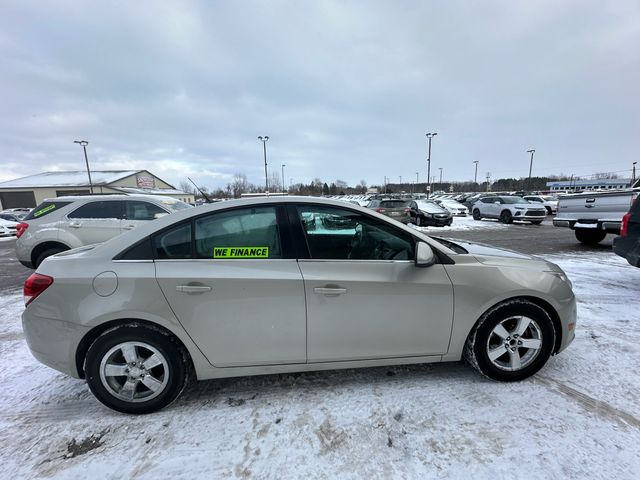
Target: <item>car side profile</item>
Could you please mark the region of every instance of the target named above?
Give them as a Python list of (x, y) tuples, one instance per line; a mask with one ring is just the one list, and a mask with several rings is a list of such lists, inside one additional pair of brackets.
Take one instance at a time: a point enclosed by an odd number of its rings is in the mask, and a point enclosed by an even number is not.
[(19, 261), (28, 268), (37, 268), (42, 261), (49, 256), (64, 251), (86, 245), (103, 242), (154, 219), (185, 208), (191, 208), (188, 204), (169, 197), (150, 195), (84, 195), (80, 196), (67, 196), (48, 199), (32, 210), (17, 227), (16, 253)]
[[(104, 243), (71, 250), (47, 258), (25, 283), (24, 335), (31, 351), (39, 361), (70, 376), (85, 379), (97, 399), (111, 408), (128, 413), (148, 413), (168, 405), (182, 392), (189, 378), (206, 379), (252, 375), (405, 364), (467, 360), (480, 373), (498, 381), (518, 381), (536, 373), (552, 355), (563, 351), (575, 337), (576, 305), (570, 281), (556, 264), (513, 252), (433, 238), (368, 209), (338, 201), (300, 197), (265, 197), (225, 202), (182, 211), (155, 220)], [(328, 215), (333, 228), (319, 228)]]
[(428, 200), (416, 200), (408, 202), (412, 222), (417, 226), (433, 226), (440, 227), (449, 226), (453, 223), (452, 213), (448, 210), (434, 201)]
[(474, 220), (480, 220), (486, 218), (498, 219), (502, 223), (511, 224), (514, 220), (521, 221), (527, 221), (536, 225), (542, 223), (547, 214), (546, 208), (543, 205), (537, 206), (518, 196), (491, 196), (481, 198), (473, 204), (472, 213)]

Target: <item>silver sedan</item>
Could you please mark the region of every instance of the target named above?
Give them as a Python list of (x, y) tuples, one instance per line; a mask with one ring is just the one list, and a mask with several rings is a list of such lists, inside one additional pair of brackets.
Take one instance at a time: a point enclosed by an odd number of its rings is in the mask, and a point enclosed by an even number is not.
[(574, 338), (576, 305), (571, 283), (556, 264), (508, 251), (435, 239), (371, 210), (337, 201), (298, 197), (272, 197), (227, 202), (181, 211), (149, 223), (102, 244), (78, 248), (49, 257), (25, 283), (24, 333), (32, 353), (40, 362), (74, 377), (85, 378), (93, 394), (108, 407), (127, 413), (147, 413), (164, 407), (177, 398), (189, 380), (358, 367), (467, 360), (481, 374), (499, 381), (517, 381), (535, 374), (551, 356), (563, 350)]

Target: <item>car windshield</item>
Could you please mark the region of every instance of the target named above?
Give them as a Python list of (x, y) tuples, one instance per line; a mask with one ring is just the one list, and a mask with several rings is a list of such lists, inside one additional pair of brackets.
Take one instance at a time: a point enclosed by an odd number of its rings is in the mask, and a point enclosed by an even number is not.
[(188, 208), (192, 208), (192, 206), (184, 202), (177, 200), (162, 200), (162, 204), (167, 208), (172, 211), (176, 211), (183, 210)]
[(518, 197), (515, 196), (511, 197), (500, 197), (503, 203), (508, 204), (529, 203), (521, 197)]

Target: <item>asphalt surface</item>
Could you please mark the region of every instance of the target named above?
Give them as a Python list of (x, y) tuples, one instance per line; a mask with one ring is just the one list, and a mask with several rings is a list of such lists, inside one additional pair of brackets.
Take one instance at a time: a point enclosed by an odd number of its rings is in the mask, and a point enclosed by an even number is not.
[[(578, 242), (570, 229), (553, 227), (550, 216), (541, 225), (519, 224), (511, 224), (508, 229), (490, 230), (447, 231), (440, 235), (436, 232), (432, 232), (432, 236), (440, 236), (448, 238), (483, 243), (513, 250), (528, 254), (548, 254), (568, 252), (603, 251), (611, 250), (614, 236), (610, 235), (597, 246), (587, 246)], [(20, 289), (32, 270), (23, 267), (17, 260), (15, 252), (15, 240), (6, 240), (0, 241), (0, 291), (4, 291)]]

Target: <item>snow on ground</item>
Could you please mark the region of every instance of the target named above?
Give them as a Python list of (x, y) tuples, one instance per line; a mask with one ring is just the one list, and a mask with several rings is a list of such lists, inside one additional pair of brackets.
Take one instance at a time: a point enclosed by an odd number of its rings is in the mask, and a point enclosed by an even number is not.
[(509, 225), (501, 223), (497, 220), (485, 219), (478, 221), (474, 220), (470, 215), (465, 217), (454, 217), (452, 225), (444, 227), (418, 227), (413, 224), (408, 224), (409, 227), (420, 231), (433, 233), (437, 232), (458, 231), (481, 230), (497, 230), (509, 228)]
[(0, 297), (0, 478), (305, 478), (636, 478), (640, 462), (640, 375), (640, 297), (637, 293), (640, 272), (610, 252), (569, 254), (547, 257), (564, 268), (572, 280), (580, 304), (576, 341), (564, 352), (553, 359), (535, 378), (515, 384), (502, 384), (486, 380), (461, 363), (268, 376), (208, 381), (192, 386), (174, 405), (148, 416), (126, 416), (103, 407), (90, 394), (85, 384), (40, 365), (28, 352), (20, 326), (22, 299), (18, 291)]

